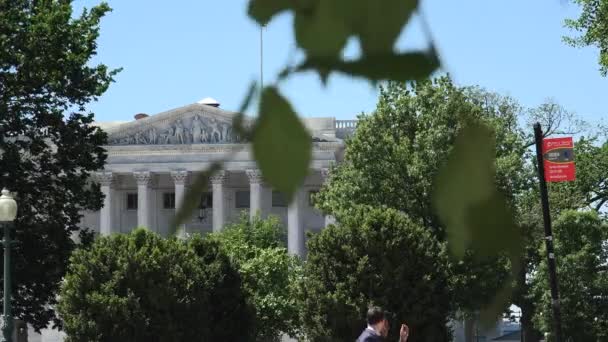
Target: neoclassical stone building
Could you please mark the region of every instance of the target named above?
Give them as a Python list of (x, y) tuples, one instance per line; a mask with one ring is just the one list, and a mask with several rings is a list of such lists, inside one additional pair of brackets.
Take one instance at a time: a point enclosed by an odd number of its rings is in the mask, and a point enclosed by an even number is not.
[(96, 178), (105, 196), (104, 206), (99, 212), (85, 212), (82, 225), (94, 229), (103, 235), (128, 232), (140, 225), (167, 236), (170, 223), (181, 203), (184, 194), (198, 173), (206, 169), (215, 161), (224, 159), (230, 155), (221, 172), (210, 178), (209, 187), (201, 197), (198, 208), (182, 229), (186, 233), (218, 231), (226, 224), (236, 220), (246, 212), (263, 216), (271, 214), (278, 216), (288, 228), (288, 249), (292, 254), (305, 255), (305, 232), (321, 230), (332, 218), (322, 216), (311, 204), (310, 196), (321, 187), (327, 175), (328, 167), (339, 160), (344, 146), (343, 139), (355, 129), (355, 120), (340, 121), (333, 118), (310, 118), (302, 119), (313, 140), (313, 151), (309, 174), (292, 203), (287, 203), (283, 195), (264, 183), (248, 144), (242, 141), (232, 128), (232, 120), (236, 113), (221, 109), (215, 100), (208, 98), (196, 103), (154, 115), (138, 114), (133, 121), (125, 122), (97, 123), (109, 136), (107, 149), (108, 157), (104, 170), (97, 173)]

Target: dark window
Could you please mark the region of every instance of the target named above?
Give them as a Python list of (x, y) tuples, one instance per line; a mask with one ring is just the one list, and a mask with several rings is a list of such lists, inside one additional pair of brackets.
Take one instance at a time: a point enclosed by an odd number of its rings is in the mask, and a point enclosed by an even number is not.
[(163, 208), (166, 209), (175, 209), (175, 193), (164, 193), (163, 196)]
[(309, 191), (309, 198), (308, 196), (309, 202), (309, 206), (314, 206), (314, 198), (318, 192), (318, 190), (311, 190), (313, 191)]
[(250, 192), (248, 191), (236, 191), (236, 199), (235, 204), (236, 208), (249, 208), (250, 206)]
[(214, 207), (213, 206), (212, 193), (210, 192), (204, 192), (201, 196), (201, 201), (199, 207), (201, 209), (205, 208), (205, 209)]
[(277, 191), (273, 191), (272, 196), (272, 206), (275, 207), (287, 207), (287, 202), (285, 197), (283, 193)]
[(127, 193), (127, 199), (126, 204), (127, 210), (137, 210), (138, 208), (138, 197), (137, 193)]

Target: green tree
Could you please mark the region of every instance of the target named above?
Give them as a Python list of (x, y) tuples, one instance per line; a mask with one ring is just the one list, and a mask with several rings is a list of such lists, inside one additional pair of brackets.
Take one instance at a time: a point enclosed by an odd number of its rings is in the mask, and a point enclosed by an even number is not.
[[(565, 211), (559, 217), (554, 224), (555, 247), (560, 294), (563, 332), (565, 339), (573, 341), (604, 341), (608, 339), (608, 271), (606, 264), (608, 257), (608, 247), (605, 243), (608, 239), (608, 223), (594, 211), (581, 212), (573, 211)], [(534, 320), (539, 330), (547, 332), (552, 331), (552, 317), (551, 300), (548, 282), (547, 263), (543, 260), (535, 273), (532, 281), (533, 285), (532, 294), (539, 304)]]
[[(417, 82), (410, 85), (391, 83), (382, 89), (376, 110), (373, 114), (360, 116), (357, 129), (353, 137), (347, 141), (344, 161), (331, 171), (329, 180), (316, 198), (315, 203), (322, 211), (336, 215), (339, 220), (350, 215), (354, 204), (360, 204), (397, 209), (407, 214), (413, 221), (432, 232), (440, 241), (445, 241), (445, 232), (435, 213), (432, 195), (435, 190), (435, 180), (441, 168), (447, 161), (458, 133), (468, 120), (481, 120), (494, 129), (497, 144), (495, 164), (497, 170), (496, 183), (512, 203), (515, 199), (515, 193), (528, 186), (530, 175), (522, 171), (526, 152), (525, 141), (517, 123), (521, 108), (514, 100), (496, 95), (475, 87), (465, 88), (455, 86), (447, 76), (432, 80)], [(469, 250), (461, 261), (455, 262), (452, 269), (453, 273), (455, 300), (463, 314), (470, 314), (484, 306), (489, 304), (495, 293), (507, 284), (509, 270), (506, 258), (500, 256), (481, 258), (474, 250)]]
[(70, 259), (69, 269), (61, 288), (58, 310), (63, 322), (68, 341), (76, 342), (107, 341), (244, 341), (253, 340), (250, 334), (253, 321), (253, 312), (246, 302), (239, 275), (217, 243), (204, 239), (197, 235), (186, 241), (175, 239), (166, 239), (144, 229), (138, 229), (127, 235), (115, 235), (97, 239), (90, 248), (76, 250)]
[(574, 37), (563, 37), (564, 41), (570, 45), (576, 47), (596, 46), (599, 50), (599, 59), (600, 71), (603, 76), (608, 75), (608, 0), (572, 0), (583, 8), (579, 17), (575, 19), (566, 19), (565, 23), (566, 27), (576, 32), (581, 35)]
[(301, 274), (301, 262), (297, 257), (289, 255), (285, 247), (285, 229), (276, 217), (272, 216), (265, 219), (255, 217), (251, 220), (244, 215), (239, 222), (225, 227), (221, 232), (211, 234), (210, 239), (217, 241), (234, 263), (243, 280), (243, 287), (249, 302), (256, 312), (255, 330), (255, 337), (257, 341), (279, 341), (283, 332), (292, 336), (297, 334), (299, 326), (298, 316), (299, 312), (295, 294), (295, 286)]
[(105, 152), (101, 147), (106, 141), (105, 133), (93, 126), (93, 114), (86, 111), (86, 104), (95, 100), (106, 91), (116, 70), (111, 71), (103, 64), (93, 65), (89, 62), (96, 52), (100, 20), (110, 9), (105, 3), (85, 11), (79, 16), (73, 16), (71, 1), (59, 1), (1, 0), (0, 5), (0, 184), (17, 193), (19, 211), (15, 226), (15, 238), (20, 242), (14, 249), (13, 268), (13, 310), (15, 317), (30, 323), (37, 329), (45, 328), (55, 316), (53, 309), (59, 284), (64, 274), (69, 256), (75, 245), (70, 236), (78, 229), (82, 210), (98, 210), (103, 202), (98, 186), (89, 184), (91, 172), (102, 168), (106, 157)]
[(450, 309), (450, 299), (447, 255), (445, 249), (429, 231), (410, 219), (404, 214), (389, 208), (375, 208), (368, 206), (355, 206), (348, 217), (342, 218), (337, 226), (330, 226), (311, 238), (308, 243), (308, 258), (304, 268), (304, 276), (301, 284), (302, 316), (304, 332), (308, 339), (314, 341), (353, 341), (365, 327), (365, 313), (369, 304), (379, 305), (395, 314), (391, 319), (391, 339), (397, 339), (399, 325), (405, 320), (413, 331), (410, 341), (450, 341), (450, 334), (447, 322)]
[(459, 130), (470, 119), (481, 119), (494, 128), (497, 139), (496, 163), (498, 176), (496, 181), (508, 196), (525, 184), (521, 174), (525, 149), (517, 123), (519, 106), (509, 98), (490, 99), (489, 96), (497, 96), (475, 88), (459, 88), (447, 77), (413, 83), (409, 85), (393, 83), (381, 88), (377, 107), (374, 113), (360, 116), (357, 129), (353, 137), (347, 141), (344, 161), (332, 170), (329, 181), (316, 198), (316, 205), (324, 212), (339, 215), (343, 212), (348, 213), (352, 204), (383, 205), (406, 212), (413, 220), (435, 231), (438, 237), (444, 238), (443, 228), (435, 215), (431, 197), (435, 179), (441, 166), (445, 164)]
[[(576, 164), (576, 180), (572, 182), (548, 183), (551, 216), (556, 218), (563, 212), (569, 210), (602, 210), (608, 200), (608, 193), (606, 189), (606, 180), (608, 176), (605, 171), (608, 166), (608, 150), (605, 143), (601, 144), (602, 137), (586, 130), (563, 129), (557, 122), (562, 121), (563, 117), (552, 117), (556, 111), (563, 112), (563, 110), (555, 107), (556, 103), (546, 103), (534, 110), (535, 119), (546, 123), (542, 126), (547, 128), (547, 135), (570, 133), (589, 134), (588, 138), (583, 136), (575, 142), (574, 149)], [(522, 309), (521, 323), (525, 341), (534, 341), (542, 337), (533, 328), (532, 319), (537, 313), (537, 300), (532, 294), (531, 275), (535, 273), (541, 261), (545, 260), (546, 256), (544, 249), (539, 249), (539, 242), (543, 241), (544, 234), (538, 186), (536, 179), (530, 186), (528, 190), (518, 195), (517, 208), (518, 222), (524, 232), (525, 248), (525, 255), (518, 281), (518, 290), (514, 297), (514, 303)], [(536, 164), (530, 161), (526, 165), (526, 169), (536, 177)]]

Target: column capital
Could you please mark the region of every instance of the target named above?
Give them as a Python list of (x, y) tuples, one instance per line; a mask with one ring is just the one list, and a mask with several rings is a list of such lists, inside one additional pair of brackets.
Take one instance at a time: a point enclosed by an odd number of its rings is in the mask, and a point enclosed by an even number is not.
[(260, 184), (263, 183), (263, 179), (262, 175), (261, 170), (257, 169), (249, 169), (245, 171), (250, 183), (256, 184)]
[(142, 185), (147, 186), (149, 185), (151, 181), (152, 175), (149, 171), (135, 171), (134, 170), (133, 175), (138, 185)]
[(225, 182), (226, 178), (226, 174), (225, 170), (219, 170), (213, 175), (209, 178), (211, 183), (214, 184), (222, 184)]
[(101, 171), (95, 173), (95, 177), (98, 182), (103, 186), (112, 186), (114, 182), (114, 176), (112, 172), (110, 171)]
[(175, 171), (171, 171), (171, 176), (175, 184), (183, 185), (186, 182), (188, 175), (189, 172), (185, 170), (177, 170)]

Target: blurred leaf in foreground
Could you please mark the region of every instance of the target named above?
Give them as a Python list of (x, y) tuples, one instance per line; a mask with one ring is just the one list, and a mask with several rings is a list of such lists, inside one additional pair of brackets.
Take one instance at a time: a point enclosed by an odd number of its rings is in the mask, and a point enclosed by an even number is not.
[(309, 171), (309, 166), (311, 158), (312, 138), (288, 102), (279, 93), (275, 87), (268, 87), (263, 90), (260, 106), (259, 115), (253, 134), (253, 150), (254, 156), (264, 177), (274, 188), (283, 193), (291, 200), (296, 190), (303, 182)]
[(493, 301), (481, 313), (482, 322), (489, 323), (495, 319), (509, 301), (513, 289), (512, 281), (519, 271), (522, 243), (522, 238), (504, 195), (499, 192), (495, 182), (494, 152), (495, 140), (492, 130), (483, 124), (476, 122), (469, 122), (457, 136), (450, 158), (437, 177), (435, 195), (434, 199), (438, 215), (446, 227), (449, 249), (456, 257), (462, 258), (467, 248), (473, 248), (478, 258), (488, 258), (506, 254), (511, 261), (511, 273), (513, 278), (505, 283), (504, 287)]

